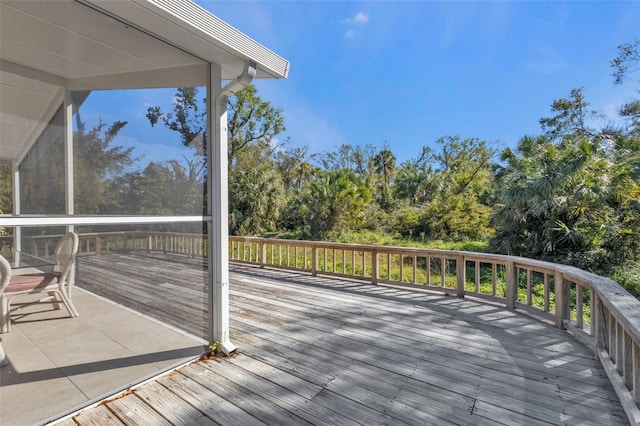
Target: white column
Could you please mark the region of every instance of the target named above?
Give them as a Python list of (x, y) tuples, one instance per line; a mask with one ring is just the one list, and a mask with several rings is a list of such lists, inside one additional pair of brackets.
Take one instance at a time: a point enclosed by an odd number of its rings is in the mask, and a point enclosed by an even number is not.
[[(71, 93), (70, 91), (65, 91), (64, 100), (64, 126), (65, 162), (65, 214), (73, 217), (74, 213), (74, 168), (73, 145), (73, 103)], [(73, 231), (73, 225), (67, 226), (67, 231)]]
[[(13, 216), (19, 216), (21, 211), (20, 208), (21, 204), (20, 189), (20, 177), (19, 168), (17, 164), (12, 164), (13, 184)], [(21, 249), (21, 227), (17, 225), (14, 229), (14, 249), (20, 251)]]
[(208, 191), (207, 206), (213, 221), (208, 222), (209, 240), (209, 277), (210, 281), (209, 304), (209, 334), (211, 342), (219, 342), (218, 348), (228, 355), (237, 349), (229, 339), (229, 278), (228, 255), (228, 178), (227, 147), (227, 121), (226, 98), (220, 102), (219, 97), (221, 86), (221, 70), (219, 64), (211, 64), (210, 76), (207, 95), (208, 109), (207, 155), (208, 167)]

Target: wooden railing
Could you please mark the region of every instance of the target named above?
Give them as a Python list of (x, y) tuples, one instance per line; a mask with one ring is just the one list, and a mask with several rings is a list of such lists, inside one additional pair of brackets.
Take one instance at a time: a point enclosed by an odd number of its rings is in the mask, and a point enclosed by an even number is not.
[(507, 308), (525, 310), (553, 321), (556, 327), (569, 330), (582, 342), (593, 348), (605, 368), (631, 423), (640, 424), (640, 306), (640, 302), (614, 281), (573, 267), (518, 257), (482, 253), (366, 245), (240, 237), (230, 237), (229, 257), (231, 261), (257, 265), (264, 267), (292, 269), (309, 272), (313, 275), (332, 275), (365, 281), (440, 291), (462, 297), (470, 295), (504, 303)]
[[(143, 232), (120, 232), (86, 233), (79, 234), (79, 256), (98, 255), (121, 252), (135, 251), (158, 252), (183, 255), (190, 257), (207, 257), (207, 235), (182, 233), (160, 232)], [(35, 256), (44, 257), (51, 257), (58, 241), (62, 235), (49, 235), (25, 238), (26, 242), (24, 249)]]
[[(640, 424), (640, 302), (614, 281), (573, 267), (519, 257), (482, 253), (383, 246), (271, 239), (231, 236), (229, 240), (229, 261), (267, 267), (302, 271), (315, 275), (330, 275), (371, 282), (375, 284), (387, 284), (443, 292), (460, 297), (468, 295), (502, 303), (509, 309), (525, 310), (553, 322), (556, 327), (569, 330), (578, 339), (592, 348), (604, 367), (632, 424)], [(80, 256), (129, 251), (150, 251), (177, 254), (190, 257), (207, 257), (207, 240), (205, 235), (155, 232), (113, 232), (80, 234)], [(45, 256), (51, 255), (59, 236), (30, 237), (31, 252), (36, 255)]]

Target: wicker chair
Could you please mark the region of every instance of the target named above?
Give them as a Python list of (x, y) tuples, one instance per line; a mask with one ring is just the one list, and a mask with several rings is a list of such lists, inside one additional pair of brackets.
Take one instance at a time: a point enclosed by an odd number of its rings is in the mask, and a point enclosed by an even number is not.
[(56, 246), (53, 259), (55, 263), (52, 272), (46, 272), (12, 276), (10, 282), (0, 297), (0, 327), (2, 332), (10, 332), (10, 324), (11, 304), (14, 298), (22, 295), (40, 293), (47, 293), (50, 297), (37, 302), (52, 302), (55, 309), (60, 309), (60, 302), (64, 304), (71, 317), (75, 317), (79, 315), (71, 300), (71, 291), (75, 281), (75, 265), (79, 242), (78, 237), (74, 232), (69, 232), (63, 236)]

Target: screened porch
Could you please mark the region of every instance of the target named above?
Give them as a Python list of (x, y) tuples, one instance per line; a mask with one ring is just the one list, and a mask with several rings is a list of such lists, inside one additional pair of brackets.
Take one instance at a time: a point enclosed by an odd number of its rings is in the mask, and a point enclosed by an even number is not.
[[(0, 0), (0, 254), (10, 260), (12, 283), (28, 275), (55, 272), (56, 245), (65, 234), (119, 233), (145, 231), (194, 234), (209, 254), (196, 266), (197, 273), (170, 284), (177, 289), (187, 283), (196, 287), (199, 302), (193, 306), (189, 324), (166, 321), (157, 312), (171, 312), (185, 303), (186, 298), (167, 297), (167, 285), (158, 274), (157, 285), (131, 297), (142, 303), (152, 298), (159, 302), (137, 310), (82, 288), (98, 275), (84, 266), (81, 251), (75, 255), (73, 285), (69, 291), (77, 316), (43, 294), (11, 295), (0, 337), (6, 356), (1, 371), (1, 424), (29, 424), (45, 422), (204, 354), (215, 340), (227, 354), (236, 350), (229, 338), (226, 202), (227, 173), (226, 106), (229, 97), (254, 79), (287, 77), (289, 62), (188, 0), (105, 1), (101, 0), (18, 1)], [(126, 294), (137, 276), (168, 267), (165, 261), (150, 259), (125, 275), (117, 262), (104, 264), (99, 274), (110, 277), (106, 286)], [(93, 247), (93, 251), (107, 250), (112, 242), (106, 240)], [(38, 263), (23, 262), (32, 255)]]

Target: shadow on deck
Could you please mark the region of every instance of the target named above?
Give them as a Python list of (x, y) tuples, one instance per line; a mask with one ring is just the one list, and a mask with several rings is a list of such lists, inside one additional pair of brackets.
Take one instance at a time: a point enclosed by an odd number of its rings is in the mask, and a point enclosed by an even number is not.
[[(238, 353), (228, 358), (198, 361), (140, 387), (133, 392), (65, 420), (65, 424), (113, 423), (135, 424), (139, 418), (153, 424), (395, 424), (510, 424), (542, 425), (555, 424), (629, 424), (605, 374), (593, 353), (565, 333), (542, 321), (486, 302), (326, 277), (312, 277), (301, 273), (234, 266), (230, 274), (231, 339), (238, 347)], [(152, 309), (162, 322), (178, 324), (189, 333), (200, 330), (202, 318), (201, 307), (206, 299), (198, 274), (204, 274), (202, 265), (174, 264), (165, 268), (163, 281), (149, 282), (143, 302), (125, 294), (118, 301), (115, 289), (129, 289), (126, 279), (117, 285), (106, 285), (110, 279), (98, 279), (104, 263), (117, 261), (123, 277), (130, 269), (139, 276), (150, 254), (132, 254), (81, 258), (81, 266), (93, 278), (81, 284), (84, 288), (136, 309), (155, 306), (155, 298), (174, 300), (177, 307), (164, 303), (167, 309)], [(136, 278), (133, 291), (145, 293), (143, 279)], [(174, 291), (184, 294), (182, 300), (174, 299)], [(196, 330), (188, 330), (194, 317)]]

